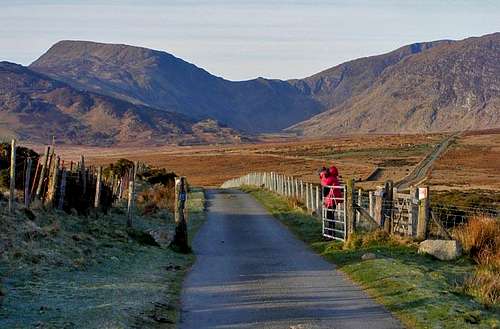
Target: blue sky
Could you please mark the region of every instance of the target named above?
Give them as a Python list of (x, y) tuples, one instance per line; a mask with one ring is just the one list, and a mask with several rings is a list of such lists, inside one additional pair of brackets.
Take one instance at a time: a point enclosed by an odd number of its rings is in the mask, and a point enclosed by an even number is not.
[(260, 76), (285, 79), (305, 77), (350, 59), (386, 52), (412, 42), (442, 39), (459, 39), (500, 31), (500, 0), (488, 1), (428, 1), (353, 0), (289, 1), (262, 0), (252, 1), (205, 0), (191, 1), (114, 1), (40, 0), (12, 1), (0, 0), (0, 59), (28, 65), (56, 42), (63, 39), (76, 39), (137, 45), (166, 51), (206, 69), (213, 74), (232, 80), (248, 79)]

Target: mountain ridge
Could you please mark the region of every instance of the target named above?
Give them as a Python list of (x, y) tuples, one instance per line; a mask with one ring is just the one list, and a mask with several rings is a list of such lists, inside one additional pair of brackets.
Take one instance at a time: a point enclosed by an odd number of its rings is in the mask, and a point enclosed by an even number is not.
[[(184, 61), (168, 53), (139, 47), (97, 43), (82, 41), (62, 41), (57, 43), (29, 66), (33, 70), (50, 75), (52, 77), (95, 92), (103, 93), (132, 102), (145, 104), (152, 107), (179, 112), (197, 118), (213, 118), (235, 128), (255, 133), (280, 130), (320, 112), (323, 108), (318, 102), (296, 91), (294, 87), (285, 81), (260, 78), (242, 81), (230, 81), (214, 76), (193, 64)], [(275, 102), (275, 97), (279, 97), (279, 102)]]
[(370, 87), (340, 105), (289, 128), (288, 131), (294, 131), (307, 136), (319, 136), (337, 133), (356, 132), (364, 133), (375, 132), (383, 133), (390, 132), (428, 132), (494, 128), (500, 126), (500, 32), (478, 37), (473, 37), (458, 41), (407, 57), (384, 71)]
[[(77, 90), (64, 82), (56, 80), (17, 64), (6, 62), (0, 62), (0, 130), (5, 134), (15, 136), (26, 141), (44, 143), (55, 135), (61, 143), (96, 145), (116, 145), (120, 144), (137, 145), (146, 143), (155, 144), (167, 144), (211, 142), (219, 143), (240, 141), (241, 137), (231, 129), (218, 126), (217, 122), (197, 121), (178, 113), (157, 110), (92, 92)], [(210, 127), (211, 132), (204, 131), (203, 126)]]
[[(134, 141), (125, 134), (132, 133), (125, 125), (122, 107), (128, 110), (148, 133), (148, 138), (161, 143), (210, 142), (239, 141), (241, 137), (234, 129), (254, 134), (285, 131), (305, 136), (320, 136), (357, 133), (393, 133), (500, 128), (500, 32), (492, 34), (460, 40), (442, 40), (409, 44), (387, 53), (355, 59), (335, 66), (302, 79), (283, 80), (262, 78), (240, 81), (230, 81), (213, 75), (204, 69), (166, 52), (128, 45), (69, 40), (59, 41), (26, 69), (33, 73), (30, 79), (38, 78), (60, 90), (45, 93), (35, 90), (23, 90), (10, 84), (0, 73), (0, 84), (4, 84), (0, 105), (0, 125), (14, 119), (12, 107), (26, 106), (30, 111), (52, 109), (83, 125), (81, 129), (92, 136), (87, 142), (81, 133), (78, 142), (111, 144)], [(100, 120), (92, 119), (90, 114), (75, 116), (65, 104), (74, 102), (75, 98), (102, 105), (109, 112), (80, 104), (80, 110), (114, 123), (110, 136)], [(29, 122), (23, 121), (17, 128), (29, 131)], [(155, 128), (155, 120), (162, 123)], [(102, 127), (102, 131), (95, 131), (97, 126)], [(46, 123), (39, 121), (41, 128)], [(46, 114), (57, 122), (57, 118)]]

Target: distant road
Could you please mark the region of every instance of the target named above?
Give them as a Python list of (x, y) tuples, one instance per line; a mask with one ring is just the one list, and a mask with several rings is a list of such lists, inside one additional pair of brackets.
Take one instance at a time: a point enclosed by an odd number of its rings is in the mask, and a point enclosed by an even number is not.
[(394, 185), (399, 189), (404, 189), (423, 180), (427, 175), (431, 168), (433, 164), (447, 149), (452, 141), (453, 141), (463, 132), (457, 132), (447, 137), (437, 144), (434, 148), (413, 170), (405, 177)]
[(179, 328), (184, 329), (219, 328), (248, 328), (305, 329), (309, 328), (360, 329), (386, 329), (403, 327), (383, 307), (370, 298), (358, 287), (348, 280), (331, 264), (309, 250), (305, 244), (298, 240), (280, 223), (275, 219), (251, 196), (236, 190), (211, 190), (207, 195), (209, 203), (207, 221), (192, 243), (197, 259), (184, 284), (182, 295), (182, 307)]

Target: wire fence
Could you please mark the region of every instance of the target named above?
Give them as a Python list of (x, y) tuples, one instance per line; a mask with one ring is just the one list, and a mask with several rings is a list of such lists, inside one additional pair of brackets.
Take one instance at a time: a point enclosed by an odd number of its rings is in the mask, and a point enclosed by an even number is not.
[(457, 206), (442, 204), (435, 204), (431, 206), (431, 219), (428, 224), (428, 233), (430, 237), (437, 238), (447, 238), (452, 235), (453, 230), (467, 223), (472, 218), (478, 216), (485, 216), (499, 220), (500, 220), (500, 209), (477, 207), (469, 207)]
[[(358, 189), (352, 191), (352, 202), (356, 208), (354, 221), (360, 227), (372, 229), (379, 227), (389, 231), (393, 234), (421, 238), (429, 237), (439, 239), (443, 238), (447, 239), (451, 238), (454, 229), (468, 222), (470, 218), (480, 215), (495, 218), (500, 218), (500, 210), (493, 208), (467, 207), (439, 204), (430, 204), (431, 198), (427, 187), (413, 188), (406, 192), (400, 191), (387, 185), (374, 191), (369, 191)], [(305, 205), (306, 209), (321, 218), (322, 199), (323, 193), (319, 185), (306, 183), (291, 177), (274, 173), (251, 173), (244, 176), (227, 181), (221, 186), (225, 188), (238, 187), (244, 185), (252, 185), (266, 188), (283, 196), (296, 199)], [(391, 223), (388, 227), (383, 223)]]

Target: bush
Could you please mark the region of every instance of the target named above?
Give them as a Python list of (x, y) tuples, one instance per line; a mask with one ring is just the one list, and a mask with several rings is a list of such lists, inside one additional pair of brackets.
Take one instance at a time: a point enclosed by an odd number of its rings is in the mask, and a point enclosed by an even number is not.
[(176, 174), (172, 172), (168, 172), (166, 169), (162, 168), (163, 169), (152, 169), (147, 171), (143, 173), (143, 177), (145, 181), (152, 185), (158, 184), (162, 184), (165, 186), (171, 187), (173, 188), (175, 184), (175, 179), (177, 176)]
[[(18, 190), (24, 187), (25, 165), (28, 158), (32, 158), (31, 174), (32, 180), (34, 175), (39, 156), (35, 151), (24, 147), (18, 146), (16, 148), (16, 180), (15, 185)], [(10, 165), (11, 149), (11, 145), (7, 143), (0, 143), (0, 186), (3, 187), (8, 188), (10, 184)]]
[(458, 228), (453, 231), (453, 237), (460, 242), (465, 253), (469, 255), (478, 264), (485, 266), (491, 267), (496, 269), (500, 269), (500, 220), (486, 216), (474, 216), (464, 225)]
[(159, 209), (167, 209), (173, 212), (174, 210), (175, 195), (175, 191), (173, 187), (169, 187), (162, 184), (156, 184), (151, 188), (139, 193), (137, 197), (137, 203), (140, 208), (144, 214), (150, 214), (154, 212)]
[(122, 158), (111, 164), (103, 169), (103, 176), (106, 177), (110, 177), (112, 173), (121, 177), (125, 176), (134, 166), (133, 162), (127, 159)]
[(497, 306), (500, 302), (500, 220), (485, 216), (474, 216), (464, 225), (454, 230), (453, 235), (462, 245), (464, 252), (470, 256), (478, 265), (476, 271), (468, 276), (465, 280), (463, 286), (463, 291), (468, 294), (479, 299), (485, 306)]

